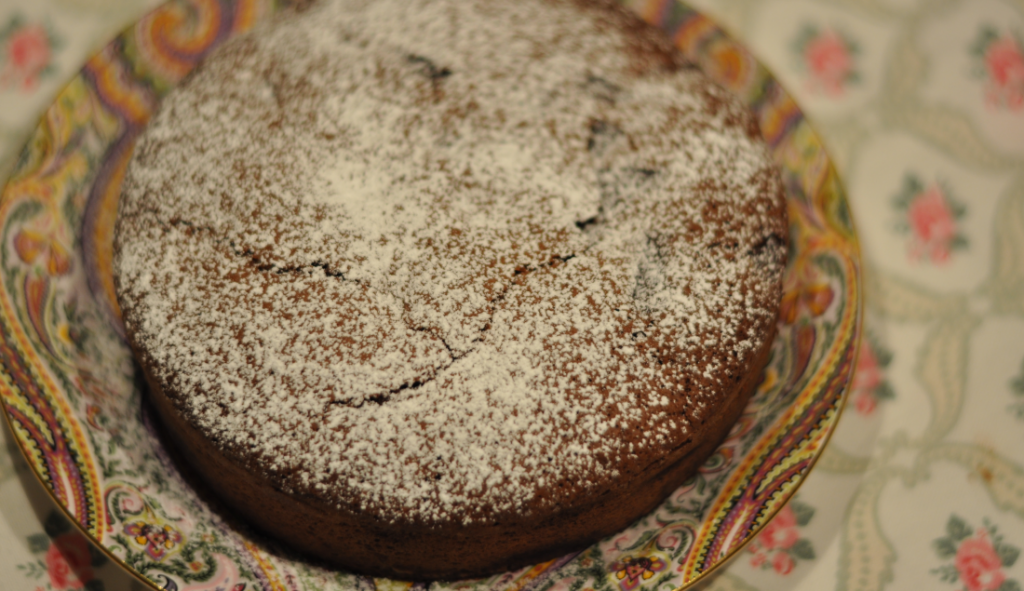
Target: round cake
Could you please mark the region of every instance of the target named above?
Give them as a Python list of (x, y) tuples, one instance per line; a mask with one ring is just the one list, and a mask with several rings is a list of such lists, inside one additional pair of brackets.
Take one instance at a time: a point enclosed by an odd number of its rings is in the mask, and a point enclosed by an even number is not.
[(155, 407), (184, 456), (219, 495), (257, 527), (310, 554), (352, 571), (406, 579), (459, 578), (497, 572), (573, 551), (624, 528), (651, 510), (695, 472), (728, 433), (758, 383), (774, 337), (786, 251), (786, 217), (782, 186), (752, 113), (674, 51), (667, 39), (612, 4), (550, 0), (323, 0), (225, 43), (168, 96), (140, 138), (126, 176), (116, 234), (116, 286), (129, 340), (146, 377)]

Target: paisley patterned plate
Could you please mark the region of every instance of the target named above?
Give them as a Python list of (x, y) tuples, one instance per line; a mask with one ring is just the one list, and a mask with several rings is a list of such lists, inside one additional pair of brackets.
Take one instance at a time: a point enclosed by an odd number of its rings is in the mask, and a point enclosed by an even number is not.
[(489, 578), (448, 583), (412, 583), (369, 578), (326, 569), (295, 556), (216, 510), (215, 502), (191, 485), (170, 460), (143, 404), (142, 383), (123, 336), (111, 275), (112, 235), (120, 184), (137, 135), (160, 100), (212, 48), (277, 9), (272, 0), (172, 0), (141, 19), (93, 56), (48, 109), (24, 149), (0, 201), (0, 398), (17, 442), (38, 477), (66, 513), (96, 544), (150, 587), (169, 590), (305, 590), (347, 589), (401, 591), (412, 587), (482, 591), (632, 591), (640, 588), (677, 589), (697, 582), (742, 548), (794, 493), (822, 451), (838, 419), (858, 345), (861, 313), (861, 274), (858, 247), (844, 193), (819, 140), (792, 99), (763, 66), (708, 19), (673, 0), (640, 0), (633, 8), (673, 38), (682, 51), (751, 106), (780, 167), (787, 187), (793, 249), (786, 279), (779, 335), (763, 382), (728, 439), (699, 472), (651, 514), (624, 531), (574, 555)]

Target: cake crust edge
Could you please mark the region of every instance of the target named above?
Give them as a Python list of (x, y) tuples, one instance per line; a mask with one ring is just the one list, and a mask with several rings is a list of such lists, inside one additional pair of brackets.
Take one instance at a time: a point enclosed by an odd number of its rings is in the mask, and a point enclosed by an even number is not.
[[(695, 446), (682, 445), (678, 453), (648, 467), (646, 478), (623, 482), (569, 511), (552, 511), (544, 516), (511, 514), (494, 523), (427, 525), (386, 522), (371, 515), (331, 506), (317, 498), (286, 493), (263, 475), (224, 453), (188, 422), (143, 362), (142, 368), (155, 410), (181, 457), (223, 501), (255, 527), (307, 555), (356, 573), (399, 579), (459, 580), (515, 569), (583, 549), (597, 540), (622, 530), (651, 512), (698, 470), (726, 438), (759, 385), (771, 353), (776, 330), (772, 331), (750, 363), (751, 371), (727, 394), (718, 412), (702, 424), (702, 441)], [(142, 353), (131, 343), (137, 357)]]

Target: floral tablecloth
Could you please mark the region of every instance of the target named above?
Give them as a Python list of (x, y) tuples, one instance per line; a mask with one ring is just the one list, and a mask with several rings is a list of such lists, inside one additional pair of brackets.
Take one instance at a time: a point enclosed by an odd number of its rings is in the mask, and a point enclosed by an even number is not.
[[(699, 0), (694, 3), (754, 50), (796, 97), (822, 135), (848, 188), (867, 266), (865, 336), (848, 405), (831, 445), (797, 496), (711, 585), (717, 590), (826, 589), (858, 590), (907, 589), (1021, 591), (1024, 573), (1024, 375), (1024, 0)], [(152, 0), (0, 0), (0, 180), (5, 176), (26, 136), (62, 84), (112, 35), (156, 3)], [(134, 589), (142, 586), (99, 553), (67, 523), (29, 472), (3, 427), (0, 454), (0, 588), (13, 590)], [(643, 584), (643, 573), (629, 573), (629, 583)]]

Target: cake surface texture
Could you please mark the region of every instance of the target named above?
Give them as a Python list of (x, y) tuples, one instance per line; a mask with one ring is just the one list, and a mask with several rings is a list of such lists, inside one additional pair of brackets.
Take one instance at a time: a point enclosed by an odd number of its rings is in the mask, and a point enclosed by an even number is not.
[(622, 529), (652, 509), (694, 472), (725, 437), (756, 386), (771, 349), (786, 257), (786, 216), (782, 185), (752, 114), (674, 51), (667, 39), (612, 4), (546, 0), (322, 0), (298, 12), (287, 11), (221, 47), (168, 96), (138, 141), (124, 184), (116, 233), (115, 282), (129, 340), (145, 374), (155, 407), (184, 455), (218, 494), (260, 528), (330, 563), (359, 572), (410, 579), (477, 576), (552, 558)]

